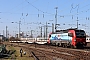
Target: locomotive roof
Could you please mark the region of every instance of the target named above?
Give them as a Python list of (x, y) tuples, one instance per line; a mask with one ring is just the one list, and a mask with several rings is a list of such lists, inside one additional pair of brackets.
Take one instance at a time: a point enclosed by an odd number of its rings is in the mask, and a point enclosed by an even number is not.
[(71, 29), (61, 30), (55, 30), (57, 31), (53, 33), (59, 33), (57, 32), (62, 33), (66, 33), (70, 30), (80, 31), (84, 31), (83, 30), (75, 28), (69, 28)]
[(56, 30), (56, 32), (66, 31), (71, 30), (80, 30), (82, 29), (72, 28), (68, 28), (70, 29), (60, 30)]

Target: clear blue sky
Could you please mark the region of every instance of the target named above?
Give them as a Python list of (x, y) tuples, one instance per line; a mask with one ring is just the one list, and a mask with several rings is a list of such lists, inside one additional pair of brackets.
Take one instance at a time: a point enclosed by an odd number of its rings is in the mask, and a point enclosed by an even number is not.
[[(4, 35), (6, 31), (5, 32), (6, 26), (8, 26), (8, 30), (10, 35), (14, 35), (16, 32), (17, 34), (19, 29), (18, 28), (19, 23), (18, 25), (19, 20), (20, 22), (21, 20), (21, 31), (26, 32), (24, 33), (29, 33), (29, 35), (31, 30), (35, 30), (34, 36), (35, 34), (39, 35), (40, 33), (36, 32), (38, 31), (40, 32), (40, 30), (39, 26), (42, 26), (39, 23), (41, 22), (43, 26), (44, 24), (45, 26), (46, 22), (49, 22), (50, 24), (49, 24), (51, 27), (51, 22), (52, 23), (56, 24), (55, 23), (55, 17), (56, 11), (55, 7), (58, 7), (57, 12), (57, 23), (60, 24), (59, 28), (57, 29), (66, 29), (72, 27), (74, 27), (75, 29), (77, 21), (77, 16), (78, 18), (79, 21), (78, 21), (80, 25), (79, 24), (79, 29), (84, 29), (89, 36), (90, 34), (90, 23), (89, 25), (90, 21), (90, 0), (0, 0), (0, 26), (1, 30), (0, 28), (0, 33), (3, 34), (3, 29), (4, 31)], [(49, 26), (48, 31), (49, 33), (51, 30), (51, 29)], [(17, 23), (10, 23), (12, 22), (17, 22)], [(52, 20), (54, 21), (49, 21)]]

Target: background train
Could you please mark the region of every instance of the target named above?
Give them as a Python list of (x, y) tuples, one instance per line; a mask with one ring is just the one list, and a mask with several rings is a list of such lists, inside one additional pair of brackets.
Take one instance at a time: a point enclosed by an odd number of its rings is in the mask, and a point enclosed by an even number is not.
[(33, 44), (31, 43), (43, 44), (47, 44), (47, 38), (45, 37), (46, 38), (41, 37), (39, 38), (20, 38), (20, 40), (16, 39), (10, 39), (10, 42), (14, 42), (21, 43), (19, 42), (24, 43), (29, 43)]

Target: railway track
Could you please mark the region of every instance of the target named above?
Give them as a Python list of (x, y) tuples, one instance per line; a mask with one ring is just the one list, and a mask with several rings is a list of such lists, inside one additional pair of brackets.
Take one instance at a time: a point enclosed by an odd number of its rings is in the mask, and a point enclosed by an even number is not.
[[(89, 60), (90, 58), (90, 51), (83, 50), (77, 49), (64, 48), (52, 46), (44, 45), (30, 44), (24, 44), (20, 43), (19, 47), (22, 47), (27, 49), (29, 53), (33, 52), (35, 55), (35, 57), (36, 55), (39, 60), (82, 60), (80, 59), (85, 60)], [(16, 45), (18, 46), (17, 43)], [(14, 43), (14, 45), (15, 45), (15, 44)]]

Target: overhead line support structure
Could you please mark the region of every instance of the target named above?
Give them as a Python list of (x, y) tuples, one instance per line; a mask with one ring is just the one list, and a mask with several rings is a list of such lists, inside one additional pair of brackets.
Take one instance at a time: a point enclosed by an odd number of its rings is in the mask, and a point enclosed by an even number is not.
[(20, 31), (21, 31), (20, 27), (21, 21), (19, 21), (19, 39), (20, 37)]
[(56, 11), (55, 20), (55, 32), (57, 29), (57, 11), (58, 7), (55, 7)]

